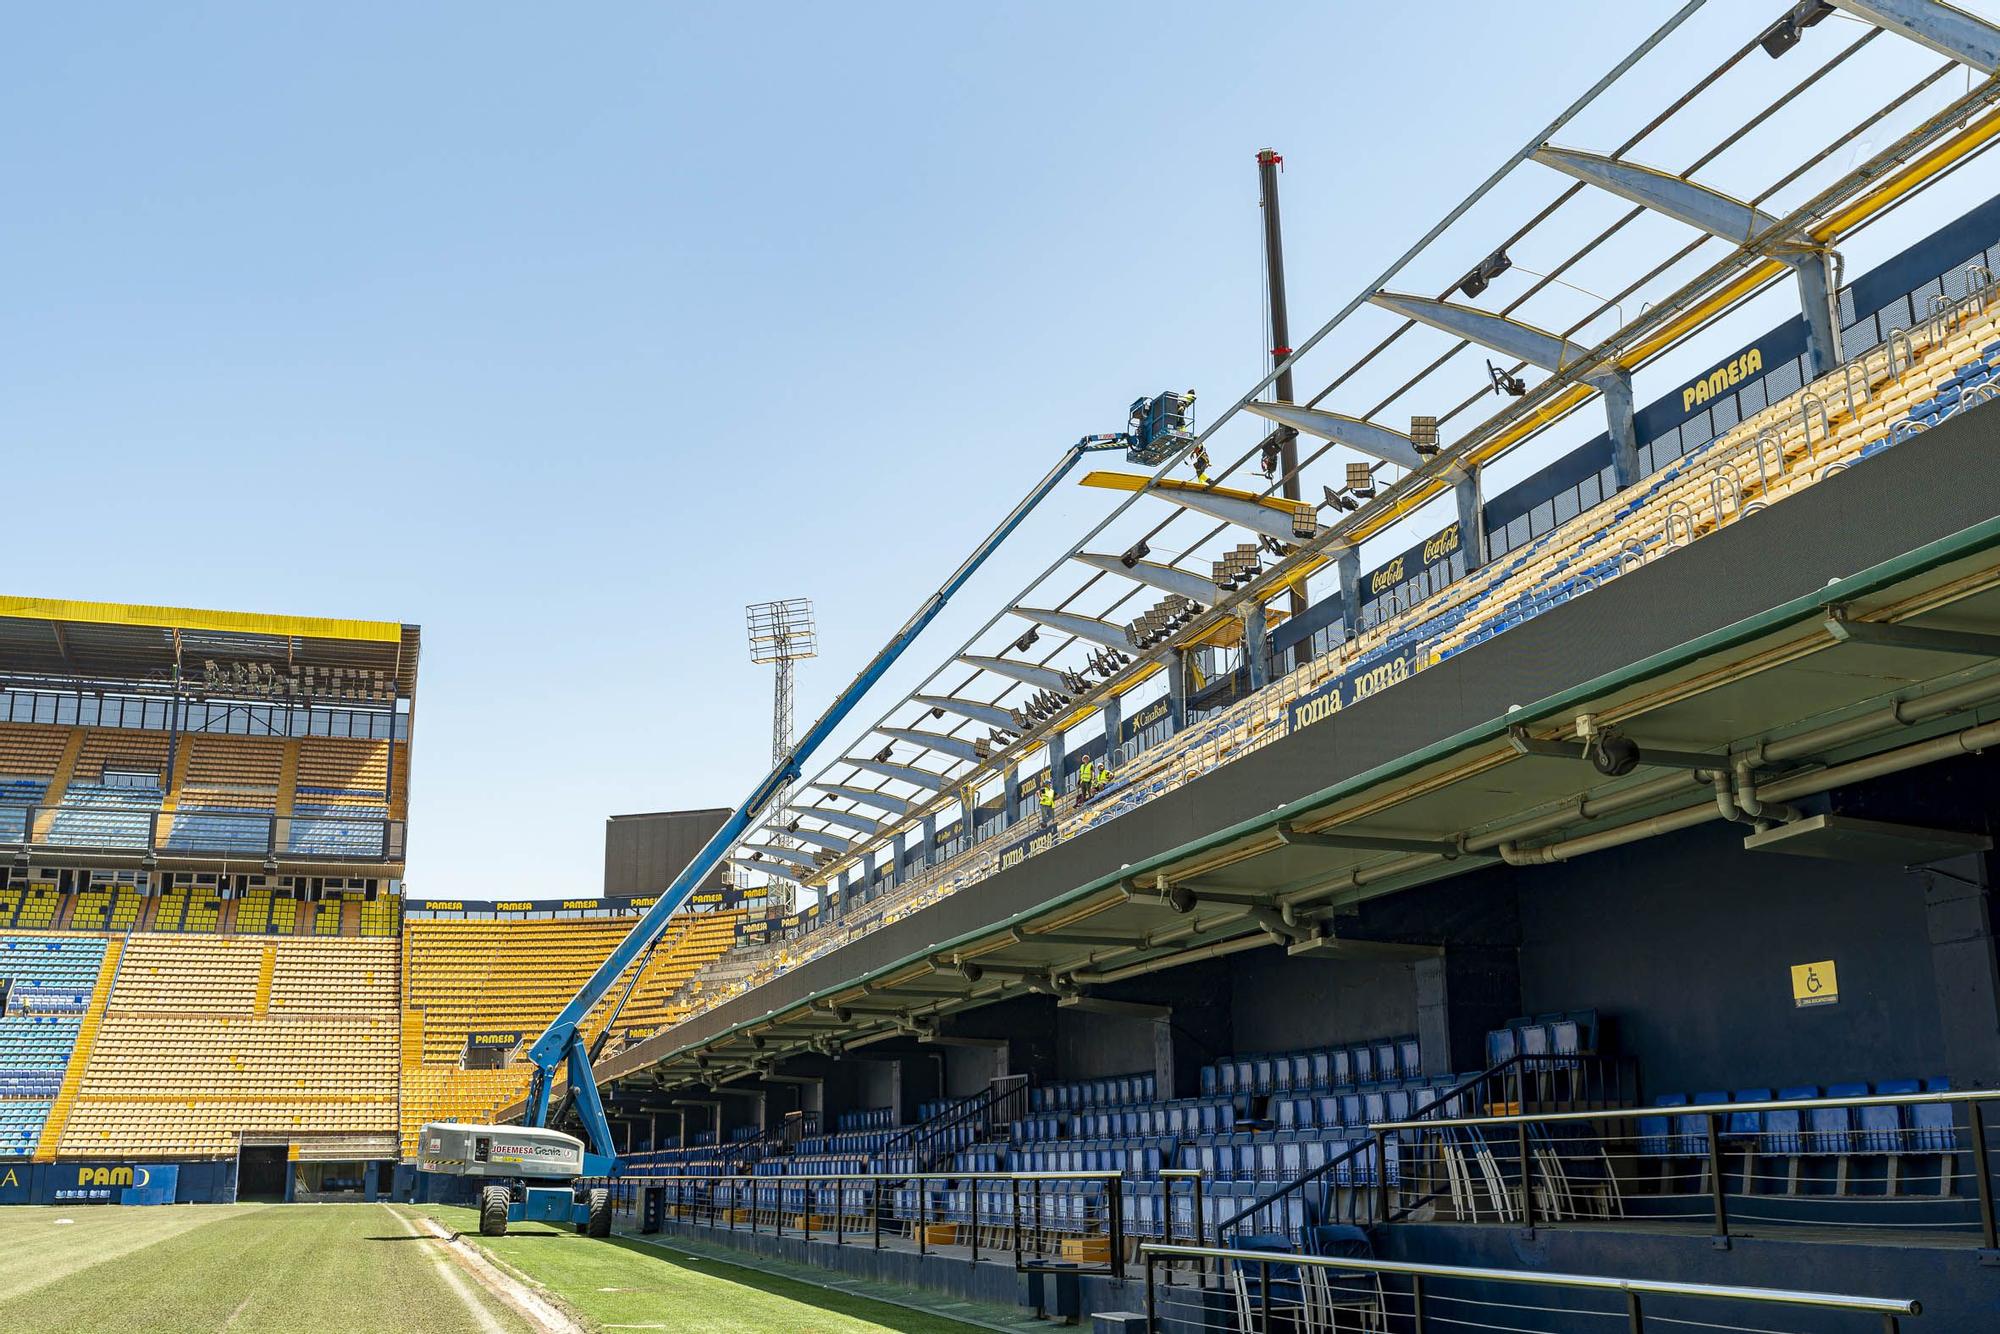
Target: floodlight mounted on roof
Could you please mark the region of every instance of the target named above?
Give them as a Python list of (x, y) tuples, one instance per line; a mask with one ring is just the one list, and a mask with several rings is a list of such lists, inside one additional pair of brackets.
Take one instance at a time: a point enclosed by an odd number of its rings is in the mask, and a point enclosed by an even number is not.
[(1804, 29), (1813, 26), (1833, 12), (1833, 6), (1824, 0), (1801, 0), (1759, 36), (1759, 45), (1771, 59), (1780, 58), (1800, 42)]

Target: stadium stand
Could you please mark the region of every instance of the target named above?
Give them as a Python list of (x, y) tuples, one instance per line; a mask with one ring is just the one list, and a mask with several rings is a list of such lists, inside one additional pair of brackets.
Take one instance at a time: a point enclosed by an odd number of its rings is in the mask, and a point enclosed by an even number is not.
[(294, 1143), (337, 1135), (359, 1158), (393, 1158), (397, 1099), (397, 956), (393, 943), (349, 939), (264, 941), (141, 933), (129, 937), (59, 1143), (61, 1154), (149, 1158), (235, 1154), (245, 1134), (284, 1135)]
[[(1290, 705), (1332, 684), (1389, 664), (1408, 674), (1462, 652), (1899, 444), (2000, 393), (2000, 303), (1988, 303), (1977, 287), (1909, 330), (1896, 330), (1833, 372), (1803, 385), (1651, 474), (1642, 484), (1583, 508), (1556, 528), (1282, 677), (1264, 690), (1212, 712), (1164, 742), (1120, 760), (1115, 781), (1090, 802), (1068, 792), (1057, 801), (1058, 839), (1095, 828), (1289, 734)], [(885, 894), (801, 936), (739, 951), (689, 982), (690, 1011), (707, 1009), (991, 875), (1014, 835), (990, 836), (932, 867), (912, 871)]]
[[(462, 1068), (474, 1033), (535, 1037), (630, 928), (630, 916), (527, 919), (410, 919), (404, 923), (402, 941), (407, 988), (403, 1035), (403, 1131), (406, 1148), (414, 1142), (415, 1129), (429, 1119), (483, 1120), (522, 1095), (532, 1067), (526, 1063), (483, 1069)], [(744, 916), (740, 909), (690, 915), (648, 958), (617, 1023), (619, 1034), (647, 1034), (678, 1016), (671, 999), (687, 977), (728, 949)], [(609, 1016), (609, 1003), (587, 1018), (585, 1028), (596, 1037)]]
[(23, 1155), (34, 1153), (60, 1100), (72, 1053), (94, 1030), (96, 1016), (92, 1004), (107, 957), (104, 940), (21, 936), (0, 936), (0, 981), (6, 984), (6, 1008), (0, 1019), (0, 1151)]

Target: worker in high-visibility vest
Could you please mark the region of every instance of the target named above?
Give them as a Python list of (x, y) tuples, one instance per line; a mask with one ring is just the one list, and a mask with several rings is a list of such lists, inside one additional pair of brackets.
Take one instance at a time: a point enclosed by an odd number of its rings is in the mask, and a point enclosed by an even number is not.
[(1112, 773), (1107, 760), (1100, 759), (1097, 764), (1093, 790), (1100, 792), (1106, 788), (1111, 783)]
[(1055, 803), (1055, 790), (1051, 782), (1045, 779), (1041, 787), (1038, 800), (1041, 811), (1043, 825), (1046, 826), (1052, 823)]

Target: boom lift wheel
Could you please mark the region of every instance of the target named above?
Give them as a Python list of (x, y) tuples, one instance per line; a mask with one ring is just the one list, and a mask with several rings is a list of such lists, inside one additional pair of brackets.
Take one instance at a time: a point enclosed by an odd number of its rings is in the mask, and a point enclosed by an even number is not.
[(605, 1238), (610, 1235), (612, 1219), (610, 1192), (604, 1188), (593, 1188), (587, 1192), (585, 1199), (587, 1206), (587, 1219), (576, 1226), (578, 1232), (593, 1238)]
[(482, 1189), (480, 1209), (480, 1232), (482, 1236), (501, 1236), (506, 1234), (511, 1197), (508, 1187), (499, 1185), (488, 1185)]

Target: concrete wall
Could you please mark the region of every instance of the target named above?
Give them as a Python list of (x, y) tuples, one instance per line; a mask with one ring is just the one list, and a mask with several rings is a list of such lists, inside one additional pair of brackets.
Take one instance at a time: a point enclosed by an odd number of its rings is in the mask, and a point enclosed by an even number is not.
[[(1515, 873), (1522, 922), (1521, 977), (1524, 1009), (1535, 1012), (1594, 1007), (1617, 1022), (1623, 1047), (1640, 1058), (1647, 1093), (1826, 1083), (1943, 1074), (1923, 881), (1901, 869), (1741, 851), (1742, 829), (1711, 827), (1591, 856), (1573, 864)], [(1838, 965), (1839, 1002), (1801, 1010), (1793, 1003), (1789, 966), (1831, 959)]]
[(1231, 1036), (1235, 1052), (1250, 1053), (1335, 1045), (1416, 1032), (1416, 991), (1412, 963), (1359, 960), (1294, 959), (1275, 947), (1235, 956), (1231, 977)]

